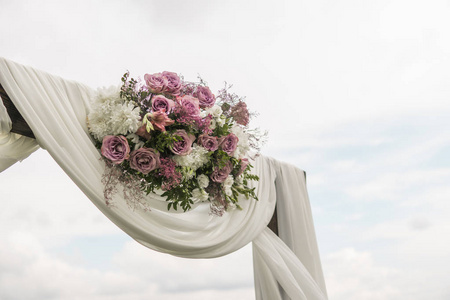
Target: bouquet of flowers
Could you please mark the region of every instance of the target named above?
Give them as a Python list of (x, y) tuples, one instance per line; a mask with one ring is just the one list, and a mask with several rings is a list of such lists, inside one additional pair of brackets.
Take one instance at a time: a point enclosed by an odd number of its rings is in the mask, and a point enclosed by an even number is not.
[(260, 179), (255, 175), (251, 174), (248, 153), (252, 147), (257, 152), (264, 135), (257, 130), (249, 130), (248, 125), (251, 114), (248, 110), (244, 99), (228, 91), (231, 86), (227, 85), (215, 96), (205, 82), (200, 78), (198, 83), (188, 82), (174, 72), (166, 72), (144, 75), (144, 82), (130, 78), (129, 71), (122, 76), (122, 86), (105, 89), (100, 89), (92, 101), (92, 109), (88, 116), (88, 128), (106, 164), (105, 172), (103, 178), (105, 200), (108, 205), (113, 204), (112, 197), (120, 185), (123, 189), (124, 197), (128, 205), (133, 208), (139, 207), (150, 210), (145, 201), (145, 194), (158, 193), (168, 201), (168, 208), (177, 210), (180, 206), (184, 211), (189, 210), (194, 203), (207, 201), (211, 202), (211, 212), (220, 216), (228, 209), (239, 208), (238, 199), (240, 195), (258, 200), (253, 188), (248, 187), (249, 181)]

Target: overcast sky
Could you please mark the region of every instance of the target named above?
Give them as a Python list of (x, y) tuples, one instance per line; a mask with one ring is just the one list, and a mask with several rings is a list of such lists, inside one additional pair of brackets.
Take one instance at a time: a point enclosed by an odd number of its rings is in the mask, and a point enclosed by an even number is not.
[[(308, 187), (329, 297), (336, 300), (385, 299), (449, 299), (450, 233), (450, 130), (450, 2), (442, 0), (318, 1), (210, 1), (204, 0), (126, 1), (0, 1), (0, 56), (96, 87), (119, 83), (121, 75), (128, 69), (134, 77), (166, 70), (182, 73), (186, 79), (195, 80), (199, 73), (215, 91), (226, 81), (233, 84), (236, 94), (247, 96), (248, 105), (261, 114), (252, 124), (269, 130), (269, 141), (262, 152), (306, 170)], [(229, 256), (211, 260), (189, 260), (158, 253), (139, 245), (115, 226), (83, 195), (45, 151), (40, 150), (0, 175), (0, 299), (254, 299), (251, 248), (247, 247)]]

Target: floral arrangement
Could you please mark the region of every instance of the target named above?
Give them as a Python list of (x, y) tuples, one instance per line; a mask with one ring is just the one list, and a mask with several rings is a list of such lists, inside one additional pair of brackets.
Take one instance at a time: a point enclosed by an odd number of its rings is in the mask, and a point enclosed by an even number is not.
[(130, 207), (150, 210), (145, 201), (145, 194), (159, 192), (168, 202), (168, 208), (177, 210), (180, 206), (185, 212), (195, 203), (209, 201), (212, 213), (221, 215), (229, 209), (240, 208), (238, 202), (239, 195), (258, 200), (254, 190), (248, 186), (250, 180), (260, 180), (257, 176), (250, 173), (251, 166), (248, 155), (251, 148), (258, 151), (265, 134), (248, 128), (249, 119), (253, 114), (249, 112), (243, 98), (229, 92), (230, 86), (225, 83), (225, 87), (215, 96), (207, 85), (201, 78), (199, 83), (188, 82), (174, 72), (166, 72), (144, 75), (144, 82), (130, 78), (129, 71), (122, 76), (122, 86), (105, 89), (100, 89), (92, 101), (92, 109), (88, 116), (88, 128), (107, 165), (103, 176), (104, 194), (107, 205), (112, 204), (112, 196), (118, 191), (118, 187), (122, 185), (124, 197)]

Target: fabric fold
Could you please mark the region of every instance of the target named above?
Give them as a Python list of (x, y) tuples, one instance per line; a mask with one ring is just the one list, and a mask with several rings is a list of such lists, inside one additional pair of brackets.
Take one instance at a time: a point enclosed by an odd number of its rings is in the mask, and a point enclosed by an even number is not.
[(36, 140), (14, 133), (10, 132), (12, 127), (11, 120), (5, 107), (3, 104), (3, 101), (0, 101), (0, 172), (2, 172), (17, 162), (22, 160), (26, 158), (35, 151), (39, 148)]

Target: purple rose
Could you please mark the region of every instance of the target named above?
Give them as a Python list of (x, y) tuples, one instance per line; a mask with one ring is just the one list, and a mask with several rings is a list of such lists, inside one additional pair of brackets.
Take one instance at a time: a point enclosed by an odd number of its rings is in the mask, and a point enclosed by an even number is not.
[(224, 182), (231, 172), (232, 170), (232, 165), (231, 161), (228, 161), (226, 165), (221, 169), (220, 169), (216, 166), (214, 169), (213, 173), (210, 176), (211, 180), (215, 182), (220, 183)]
[(157, 93), (162, 93), (166, 88), (168, 84), (168, 79), (160, 73), (156, 73), (154, 74), (146, 74), (144, 75), (144, 79), (147, 85), (147, 86), (152, 92)]
[(181, 140), (174, 142), (171, 148), (171, 150), (174, 154), (183, 156), (189, 154), (192, 150), (192, 144), (195, 140), (195, 136), (187, 134), (185, 130), (180, 129), (176, 131), (172, 134), (181, 137)]
[(119, 164), (129, 157), (130, 149), (127, 139), (123, 136), (117, 136), (107, 135), (103, 139), (101, 150), (102, 155), (113, 162), (115, 164)]
[(237, 147), (237, 144), (239, 140), (237, 136), (232, 133), (231, 133), (225, 137), (220, 138), (219, 141), (219, 147), (229, 155), (231, 156), (233, 154)]
[(143, 173), (143, 174), (147, 174), (153, 170), (159, 168), (160, 164), (160, 154), (153, 149), (149, 148), (143, 148), (131, 152), (129, 162), (130, 160), (130, 166), (131, 168)]
[(210, 136), (206, 134), (203, 134), (199, 136), (196, 143), (200, 145), (209, 151), (214, 151), (218, 149), (218, 138), (213, 136)]
[(182, 84), (181, 80), (177, 74), (173, 72), (163, 71), (162, 75), (167, 81), (165, 92), (174, 95), (178, 95), (182, 86)]
[(237, 123), (242, 125), (245, 126), (248, 124), (249, 120), (249, 114), (246, 103), (241, 101), (231, 108), (231, 110), (230, 114), (236, 122)]
[(198, 86), (196, 92), (195, 91), (195, 95), (198, 99), (200, 104), (200, 107), (204, 108), (207, 107), (212, 107), (215, 103), (216, 100), (215, 97), (210, 90), (209, 87), (202, 86)]
[(175, 104), (173, 100), (168, 99), (165, 97), (161, 95), (157, 95), (152, 98), (152, 110), (155, 111), (163, 110), (167, 113), (169, 113), (171, 111)]
[(199, 116), (200, 112), (200, 108), (198, 99), (194, 97), (187, 95), (186, 95), (182, 97), (178, 97), (177, 100), (179, 104), (182, 109), (181, 111), (186, 115), (190, 117), (192, 117)]
[(249, 162), (248, 158), (243, 158), (239, 160), (240, 166), (240, 168), (237, 174), (236, 175), (236, 176), (240, 176), (245, 170), (249, 164)]

